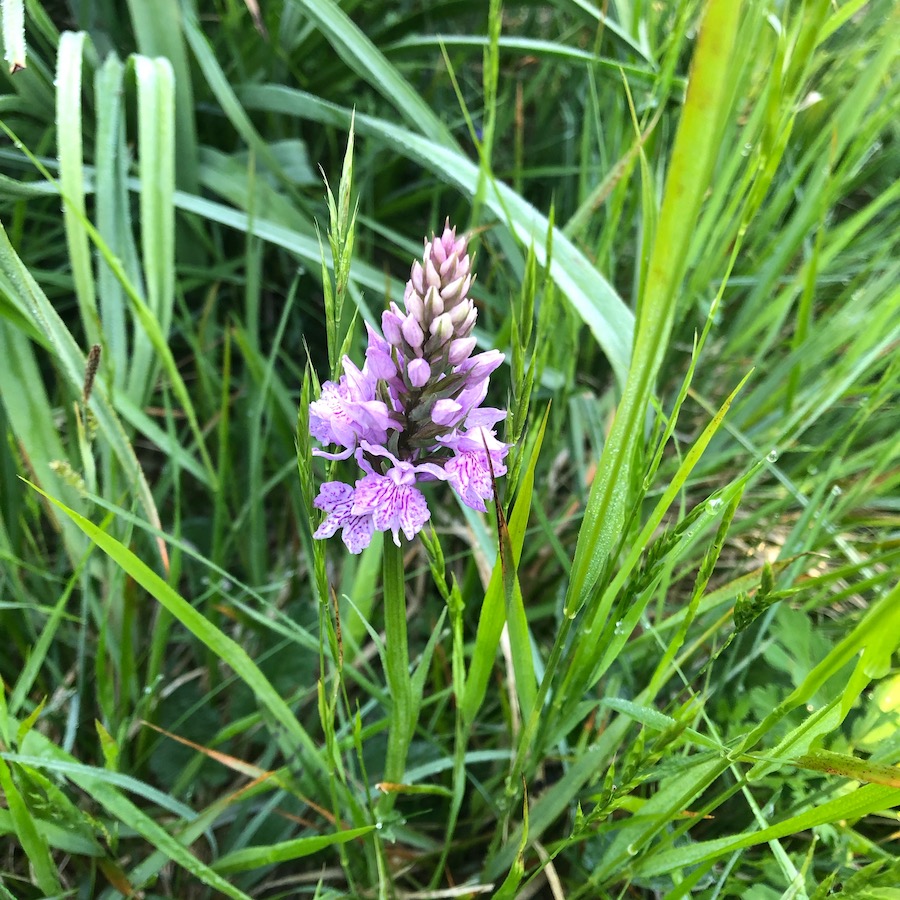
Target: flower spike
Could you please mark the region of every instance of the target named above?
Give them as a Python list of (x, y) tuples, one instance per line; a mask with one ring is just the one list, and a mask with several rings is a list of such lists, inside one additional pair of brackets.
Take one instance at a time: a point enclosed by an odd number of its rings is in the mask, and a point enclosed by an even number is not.
[(310, 404), (310, 433), (321, 443), (338, 445), (337, 451), (314, 450), (316, 454), (332, 459), (355, 458), (363, 474), (352, 486), (342, 482), (323, 483), (314, 505), (329, 514), (313, 535), (320, 540), (338, 532), (351, 553), (358, 553), (368, 546), (375, 531), (390, 531), (398, 547), (400, 531), (411, 540), (431, 517), (424, 494), (416, 487), (417, 482), (446, 480), (466, 506), (484, 512), (492, 493), (492, 476), (503, 475), (509, 446), (498, 439), (492, 427), (507, 416), (504, 411), (480, 405), (487, 395), (489, 376), (502, 362), (505, 356), (495, 349), (472, 356), (476, 343), (471, 333), (478, 312), (468, 293), (474, 279), (466, 236), (458, 237), (447, 219), (441, 235), (425, 241), (422, 259), (413, 263), (404, 294), (403, 309), (393, 302), (382, 316), (382, 337), (368, 325), (368, 346), (362, 371), (345, 357), (341, 379), (323, 384), (320, 398)]

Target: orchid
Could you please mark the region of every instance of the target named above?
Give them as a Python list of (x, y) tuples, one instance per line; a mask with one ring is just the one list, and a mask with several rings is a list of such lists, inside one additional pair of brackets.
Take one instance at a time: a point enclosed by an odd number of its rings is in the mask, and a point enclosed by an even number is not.
[(468, 507), (484, 512), (492, 493), (492, 477), (506, 473), (504, 461), (510, 447), (497, 438), (493, 427), (507, 416), (504, 410), (481, 406), (487, 394), (490, 374), (503, 362), (504, 355), (495, 349), (473, 355), (476, 343), (471, 334), (478, 313), (468, 293), (473, 280), (466, 236), (458, 237), (447, 220), (441, 236), (426, 240), (422, 260), (414, 262), (404, 293), (403, 308), (392, 302), (382, 316), (382, 336), (368, 325), (368, 345), (362, 370), (345, 356), (340, 380), (323, 384), (320, 398), (310, 404), (310, 433), (323, 444), (337, 446), (336, 450), (315, 449), (313, 453), (331, 459), (355, 459), (363, 475), (352, 485), (337, 481), (323, 483), (314, 505), (328, 514), (313, 536), (322, 540), (341, 530), (342, 539), (351, 553), (360, 553), (369, 544), (374, 531), (390, 531), (398, 547), (400, 531), (411, 540), (431, 517), (425, 497), (415, 484), (427, 481), (446, 481)]

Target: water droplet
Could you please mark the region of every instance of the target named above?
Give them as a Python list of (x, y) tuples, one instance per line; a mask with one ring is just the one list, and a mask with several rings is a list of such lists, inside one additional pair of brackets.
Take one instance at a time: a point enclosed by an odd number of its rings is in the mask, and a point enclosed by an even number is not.
[(773, 463), (777, 461), (779, 457), (779, 452), (776, 448), (771, 449), (766, 458), (768, 462)]
[(712, 513), (719, 509), (722, 505), (722, 499), (717, 497), (708, 499), (708, 508)]
[(833, 497), (837, 497), (841, 496), (843, 492), (841, 487), (836, 484), (832, 486), (830, 493)]
[(623, 633), (624, 629), (622, 620), (618, 620), (615, 625), (614, 632), (615, 634), (619, 635)]
[(577, 611), (569, 611), (571, 612), (566, 612), (566, 617), (570, 620), (574, 620), (577, 616)]

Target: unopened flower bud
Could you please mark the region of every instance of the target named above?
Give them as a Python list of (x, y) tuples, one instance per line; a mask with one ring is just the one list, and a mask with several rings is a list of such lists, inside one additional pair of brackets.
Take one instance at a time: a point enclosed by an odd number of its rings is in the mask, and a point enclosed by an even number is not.
[(501, 365), (504, 359), (504, 354), (497, 350), (491, 350), (482, 353), (470, 359), (467, 371), (469, 383), (474, 385), (487, 377), (497, 368)]
[(443, 287), (440, 293), (447, 307), (451, 308), (458, 304), (464, 299), (471, 284), (471, 280), (470, 276), (465, 276), (456, 279)]
[(391, 309), (383, 312), (382, 317), (382, 331), (386, 340), (392, 345), (397, 346), (401, 343), (402, 339), (401, 326), (403, 317), (399, 314), (399, 310), (394, 303), (391, 303)]
[(425, 284), (429, 287), (434, 287), (440, 289), (441, 285), (441, 276), (433, 261), (429, 255), (425, 261), (424, 276)]
[(448, 310), (454, 329), (458, 329), (464, 323), (466, 319), (474, 309), (474, 305), (472, 299), (467, 299)]
[(459, 268), (459, 260), (456, 254), (454, 253), (449, 256), (440, 264), (439, 269), (442, 279), (454, 274), (458, 275), (461, 274), (457, 271)]
[(430, 326), (430, 333), (437, 341), (439, 345), (450, 339), (453, 332), (453, 324), (449, 313), (444, 313), (434, 318)]
[(404, 338), (411, 348), (416, 350), (422, 347), (425, 337), (421, 327), (416, 319), (411, 315), (407, 315), (403, 321), (401, 327), (401, 331)]
[(443, 269), (443, 265), (447, 259), (448, 255), (448, 250), (442, 238), (434, 237), (430, 242), (426, 241), (426, 253), (430, 255), (433, 260)]
[(424, 307), (424, 314), (419, 320), (426, 321), (430, 323), (444, 312), (444, 302), (440, 292), (435, 287), (430, 288), (425, 296)]
[(421, 263), (415, 261), (412, 266), (410, 282), (416, 292), (421, 295), (424, 295), (425, 291), (424, 278), (424, 272)]
[(461, 337), (468, 337), (472, 330), (477, 316), (477, 312), (473, 305), (461, 323), (455, 329), (456, 336)]
[(408, 313), (421, 323), (424, 319), (425, 311), (422, 296), (414, 290), (411, 282), (408, 282), (404, 300)]
[(470, 337), (466, 338), (452, 340), (450, 344), (448, 361), (451, 366), (455, 366), (460, 364), (469, 357), (476, 345), (475, 338)]
[(431, 374), (431, 370), (427, 361), (421, 358), (415, 358), (408, 363), (407, 372), (411, 384), (415, 387), (421, 387), (425, 385), (429, 379)]
[(433, 404), (431, 412), (431, 417), (434, 422), (441, 425), (450, 425), (458, 415), (462, 409), (461, 405), (455, 401), (450, 399), (439, 399)]

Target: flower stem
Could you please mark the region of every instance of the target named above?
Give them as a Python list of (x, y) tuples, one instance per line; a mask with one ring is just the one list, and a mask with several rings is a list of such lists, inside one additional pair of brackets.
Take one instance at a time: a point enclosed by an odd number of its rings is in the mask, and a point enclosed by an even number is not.
[[(402, 784), (409, 745), (415, 726), (414, 700), (409, 667), (403, 551), (390, 540), (385, 540), (383, 555), (383, 571), (385, 615), (385, 675), (391, 703), (387, 753), (382, 781), (394, 784)], [(393, 805), (395, 793), (388, 790), (378, 803), (378, 814), (385, 815)]]

